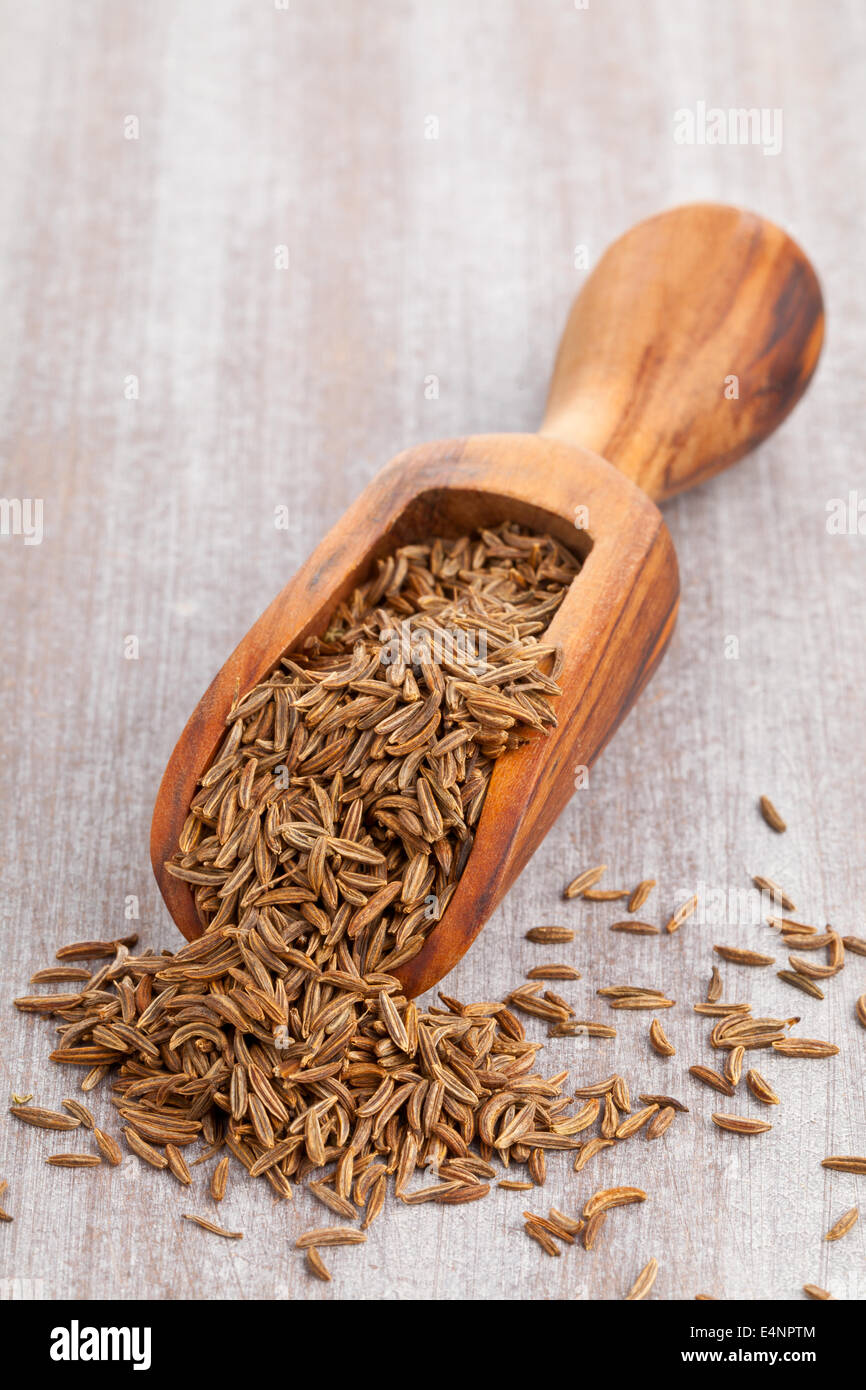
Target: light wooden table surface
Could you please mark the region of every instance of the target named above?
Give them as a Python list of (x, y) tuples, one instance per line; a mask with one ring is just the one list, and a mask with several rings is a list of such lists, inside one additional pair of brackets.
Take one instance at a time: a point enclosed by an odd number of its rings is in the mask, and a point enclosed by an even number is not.
[[(530, 1204), (576, 1210), (598, 1184), (637, 1182), (651, 1194), (643, 1208), (614, 1214), (600, 1248), (550, 1261), (521, 1231), (522, 1195), (500, 1191), (473, 1208), (387, 1207), (363, 1249), (335, 1253), (331, 1286), (309, 1281), (292, 1238), (322, 1214), (308, 1195), (276, 1207), (269, 1188), (235, 1179), (221, 1216), (246, 1239), (229, 1246), (178, 1219), (210, 1203), (128, 1158), (121, 1169), (71, 1173), (43, 1166), (52, 1138), (4, 1121), (0, 1167), (15, 1222), (0, 1229), (0, 1290), (6, 1297), (620, 1298), (650, 1255), (661, 1261), (654, 1297), (794, 1298), (809, 1280), (846, 1299), (866, 1296), (866, 1222), (834, 1246), (821, 1237), (842, 1210), (866, 1199), (866, 1180), (820, 1169), (826, 1153), (866, 1153), (866, 1034), (853, 1020), (866, 962), (855, 957), (819, 1003), (784, 986), (772, 973), (724, 967), (726, 994), (804, 1017), (800, 1031), (841, 1044), (832, 1063), (756, 1057), (782, 1096), (772, 1132), (750, 1142), (715, 1132), (716, 1096), (687, 1077), (689, 1063), (718, 1061), (690, 1004), (704, 995), (714, 941), (765, 947), (774, 935), (730, 913), (723, 925), (692, 922), (672, 939), (623, 939), (606, 931), (615, 909), (560, 902), (564, 880), (603, 859), (614, 881), (660, 880), (646, 910), (661, 920), (696, 884), (735, 895), (757, 870), (788, 884), (804, 920), (866, 934), (864, 739), (866, 535), (828, 533), (828, 502), (866, 488), (863, 447), (866, 12), (856, 3), (678, 0), (472, 0), (293, 0), (85, 1), (2, 2), (2, 495), (44, 500), (43, 543), (2, 535), (2, 1086), (56, 1105), (73, 1081), (47, 1062), (49, 1026), (25, 1020), (8, 1005), (63, 939), (123, 933), (128, 899), (138, 899), (142, 940), (158, 948), (178, 942), (148, 867), (148, 828), (158, 778), (184, 720), (215, 669), (317, 539), (385, 459), (422, 438), (536, 426), (558, 335), (585, 272), (574, 267), (578, 245), (593, 264), (609, 240), (641, 217), (681, 201), (708, 198), (745, 204), (783, 223), (813, 256), (826, 292), (829, 340), (806, 400), (757, 456), (665, 509), (681, 562), (683, 599), (678, 630), (657, 678), (447, 988), (463, 999), (501, 998), (544, 953), (522, 939), (529, 925), (560, 919), (579, 928), (569, 955), (584, 977), (570, 992), (582, 1016), (605, 1017), (596, 987), (623, 980), (662, 985), (681, 1003), (664, 1018), (678, 1055), (664, 1062), (647, 1047), (647, 1014), (619, 1015), (616, 1042), (558, 1040), (545, 1055), (549, 1073), (570, 1065), (575, 1084), (620, 1069), (637, 1090), (678, 1092), (692, 1109), (660, 1143), (631, 1142), (578, 1175), (553, 1156), (547, 1188)], [(675, 111), (699, 104), (782, 109), (783, 149), (676, 144)], [(777, 838), (756, 814), (761, 791), (776, 799), (791, 828)]]

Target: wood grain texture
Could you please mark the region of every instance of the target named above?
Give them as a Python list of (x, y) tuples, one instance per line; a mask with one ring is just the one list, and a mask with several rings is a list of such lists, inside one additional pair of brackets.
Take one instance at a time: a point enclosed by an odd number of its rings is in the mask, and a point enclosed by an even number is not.
[[(560, 887), (584, 866), (607, 861), (612, 882), (659, 879), (640, 915), (661, 922), (697, 885), (737, 892), (759, 871), (785, 884), (805, 921), (866, 935), (863, 801), (866, 536), (828, 530), (828, 503), (866, 489), (860, 444), (866, 291), (857, 272), (866, 185), (859, 102), (866, 52), (863, 8), (800, 3), (612, 2), (580, 11), (561, 0), (367, 4), (294, 0), (288, 12), (226, 0), (68, 6), (2, 3), (0, 255), (6, 346), (0, 365), (3, 497), (44, 499), (43, 544), (0, 536), (3, 594), (3, 978), (10, 996), (70, 937), (127, 931), (126, 899), (139, 899), (141, 936), (156, 947), (179, 941), (151, 875), (146, 842), (158, 777), (209, 675), (386, 459), (419, 440), (537, 427), (559, 332), (585, 271), (575, 269), (575, 247), (586, 246), (590, 265), (634, 221), (675, 203), (706, 198), (755, 208), (794, 234), (820, 271), (829, 341), (808, 397), (754, 458), (664, 508), (679, 558), (683, 596), (677, 632), (654, 682), (447, 986), (458, 998), (499, 998), (548, 953), (522, 936), (530, 925), (563, 920), (579, 931), (566, 956), (584, 976), (566, 991), (585, 1016), (616, 1020), (617, 1041), (556, 1039), (545, 1054), (550, 1072), (571, 1064), (574, 1085), (620, 1068), (636, 1091), (679, 1093), (691, 1108), (658, 1142), (633, 1139), (577, 1175), (552, 1156), (542, 1201), (499, 1190), (471, 1209), (385, 1209), (364, 1248), (333, 1252), (330, 1286), (311, 1280), (291, 1243), (323, 1210), (304, 1193), (289, 1207), (234, 1176), (216, 1219), (246, 1238), (224, 1243), (180, 1220), (181, 1209), (213, 1215), (203, 1182), (190, 1192), (128, 1157), (119, 1169), (73, 1172), (44, 1166), (49, 1138), (4, 1120), (0, 1174), (10, 1180), (0, 1247), (0, 1292), (48, 1296), (506, 1299), (623, 1297), (651, 1256), (661, 1265), (650, 1297), (797, 1297), (807, 1281), (844, 1298), (864, 1297), (864, 1223), (836, 1244), (821, 1239), (843, 1210), (864, 1201), (862, 1178), (820, 1169), (821, 1157), (866, 1147), (865, 1036), (852, 1011), (864, 988), (862, 956), (829, 984), (823, 1003), (793, 992), (768, 971), (722, 964), (726, 993), (802, 1016), (801, 1033), (841, 1045), (829, 1063), (757, 1055), (754, 1063), (782, 1098), (769, 1133), (745, 1141), (712, 1126), (713, 1093), (687, 1077), (689, 1064), (719, 1065), (690, 1002), (703, 996), (715, 942), (771, 950), (769, 928), (690, 921), (664, 940), (609, 933), (618, 905), (562, 903)], [(651, 1200), (611, 1215), (596, 1249), (550, 1261), (521, 1231), (522, 1206), (574, 1212), (600, 1181), (644, 1186)], [(778, 156), (752, 146), (678, 146), (673, 113), (697, 104), (781, 108), (785, 135)], [(46, 1064), (50, 1028), (0, 1009), (4, 1086), (52, 1107), (71, 1092), (69, 1076)], [(608, 1012), (594, 989), (623, 981), (663, 986), (678, 1003), (663, 1019), (677, 1056), (660, 1059), (648, 1044), (648, 1015)], [(761, 792), (772, 797), (790, 828), (776, 836), (756, 809)], [(95, 1098), (96, 1123), (117, 1132), (108, 1099)], [(139, 117), (139, 139), (123, 139), (126, 116)], [(123, 659), (127, 636), (139, 638), (138, 660)]]
[(823, 337), (822, 300), (814, 269), (800, 248), (782, 230), (751, 211), (716, 204), (690, 203), (650, 218), (630, 229), (607, 250), (574, 303), (558, 353), (541, 433), (578, 442), (604, 456), (658, 502), (706, 480), (757, 446), (781, 423), (803, 393), (816, 367)]

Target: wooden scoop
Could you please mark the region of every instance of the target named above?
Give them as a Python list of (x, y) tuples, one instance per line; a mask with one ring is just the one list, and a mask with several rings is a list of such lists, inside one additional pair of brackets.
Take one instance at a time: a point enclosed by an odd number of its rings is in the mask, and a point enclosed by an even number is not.
[(501, 757), (495, 765), (471, 853), (451, 902), (416, 956), (397, 971), (410, 997), (434, 985), (458, 961), (514, 881), (650, 677), (671, 636), (678, 604), (678, 569), (671, 537), (655, 504), (729, 466), (771, 433), (796, 403), (814, 371), (823, 337), (822, 297), (815, 273), (802, 251), (781, 229), (753, 214), (722, 205), (694, 204), (661, 214), (635, 226), (606, 252), (574, 303), (559, 349), (542, 430), (538, 434), (477, 436), (421, 445), (398, 455), (378, 474), (249, 631), (199, 701), (168, 763), (156, 800), (151, 839), (152, 865), (167, 907), (189, 940), (202, 931), (189, 886), (165, 873), (198, 783), (223, 736), (231, 702), (267, 676), (285, 652), (325, 629), (332, 610), (370, 571), (376, 559), (405, 543), (514, 521), (555, 535), (584, 561), (546, 636), (563, 647), (562, 694), (554, 704), (559, 725), (547, 736)]

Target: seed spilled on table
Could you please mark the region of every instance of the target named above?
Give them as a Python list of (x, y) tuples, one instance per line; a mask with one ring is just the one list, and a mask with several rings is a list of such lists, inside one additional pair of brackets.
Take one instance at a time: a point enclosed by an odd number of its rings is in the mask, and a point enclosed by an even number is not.
[[(91, 1091), (110, 1074), (127, 1144), (136, 1155), (188, 1186), (194, 1181), (183, 1149), (201, 1141), (218, 1161), (209, 1185), (213, 1201), (225, 1196), (230, 1155), (286, 1199), (297, 1181), (348, 1225), (320, 1228), (296, 1239), (312, 1276), (329, 1280), (319, 1248), (364, 1242), (366, 1229), (383, 1208), (388, 1178), (403, 1204), (462, 1205), (488, 1196), (499, 1162), (526, 1167), (527, 1177), (499, 1179), (500, 1190), (526, 1191), (545, 1182), (547, 1151), (571, 1150), (577, 1174), (603, 1151), (634, 1138), (659, 1139), (687, 1107), (670, 1096), (644, 1094), (634, 1114), (620, 1074), (576, 1089), (577, 1111), (563, 1088), (567, 1073), (546, 1080), (534, 1070), (540, 1045), (529, 1041), (515, 1010), (545, 1022), (551, 1037), (616, 1038), (615, 1028), (578, 1017), (571, 1002), (542, 982), (577, 983), (581, 973), (568, 959), (535, 966), (503, 1002), (462, 1003), (445, 995), (426, 1009), (405, 998), (394, 970), (413, 957), (445, 910), (467, 860), (495, 760), (555, 724), (558, 654), (543, 635), (580, 566), (558, 542), (504, 526), (470, 538), (401, 548), (337, 609), (324, 636), (311, 638), (230, 710), (225, 738), (196, 792), (169, 872), (190, 885), (205, 933), (175, 954), (130, 953), (138, 937), (76, 942), (56, 953), (60, 961), (105, 960), (97, 971), (64, 965), (35, 974), (34, 984), (81, 983), (81, 992), (25, 996), (18, 1008), (61, 1020), (54, 1060), (87, 1068), (82, 1087)], [(695, 1077), (733, 1096), (747, 1047), (764, 1047), (795, 1057), (831, 1057), (837, 1045), (786, 1036), (796, 1019), (752, 1018), (749, 1004), (720, 1004), (721, 979), (715, 966), (705, 1002), (692, 1007), (717, 1019), (709, 1041), (728, 1052), (725, 1074), (692, 1067)], [(609, 1209), (647, 1198), (642, 1188), (614, 1187), (589, 1198), (580, 1221), (552, 1208), (547, 1216), (525, 1212), (526, 1231), (550, 1255), (579, 1236), (590, 1250)], [(863, 942), (773, 918), (791, 950), (829, 950), (828, 965), (793, 957), (786, 982), (822, 998), (813, 981), (842, 969), (845, 948), (862, 955)], [(122, 1152), (79, 1101), (64, 1101), (65, 1113), (18, 1105), (11, 1113), (37, 1128), (91, 1130), (100, 1154), (52, 1155), (54, 1166), (116, 1165)], [(612, 986), (598, 991), (617, 1010), (672, 1009), (676, 1002), (650, 986)], [(597, 888), (604, 864), (573, 878), (564, 895), (604, 903), (624, 898), (627, 890)], [(634, 919), (655, 883), (645, 879), (628, 896), (628, 919), (611, 923), (612, 930), (658, 937), (661, 927)], [(573, 928), (542, 924), (525, 932), (531, 943), (565, 945), (575, 940)], [(772, 1128), (751, 1117), (712, 1114), (714, 1125), (743, 1136)], [(715, 947), (731, 964), (770, 965), (774, 957), (744, 947)], [(746, 1079), (757, 1100), (778, 1105), (776, 1094), (753, 1068)], [(628, 1297), (646, 1297), (658, 1267), (650, 1260)], [(675, 1054), (657, 1018), (649, 1038), (661, 1057)], [(187, 1212), (185, 1219), (228, 1239), (243, 1235)], [(866, 1159), (841, 1156), (823, 1166), (866, 1173)], [(669, 935), (695, 912), (695, 894), (666, 923)], [(789, 912), (794, 904), (770, 879), (754, 880)], [(857, 1220), (848, 1212), (827, 1235), (836, 1240)], [(407, 619), (413, 636), (408, 656), (400, 646)], [(448, 647), (456, 630), (468, 643)]]

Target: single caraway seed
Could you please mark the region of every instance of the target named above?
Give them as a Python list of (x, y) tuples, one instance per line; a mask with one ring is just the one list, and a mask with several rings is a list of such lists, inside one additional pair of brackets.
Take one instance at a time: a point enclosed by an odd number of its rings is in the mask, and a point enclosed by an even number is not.
[(298, 1237), (295, 1243), (297, 1248), (306, 1249), (312, 1246), (323, 1247), (361, 1244), (366, 1242), (367, 1237), (361, 1230), (340, 1226), (318, 1228), (307, 1232)]
[(80, 982), (91, 978), (91, 972), (85, 968), (77, 967), (65, 967), (59, 966), (38, 971), (30, 977), (30, 983), (51, 983)]
[(563, 1232), (574, 1236), (579, 1235), (583, 1229), (585, 1224), (582, 1220), (568, 1217), (567, 1215), (554, 1207), (550, 1207), (548, 1219), (563, 1230)]
[(612, 1091), (605, 1097), (603, 1118), (601, 1125), (601, 1135), (607, 1139), (614, 1138), (619, 1122), (619, 1115)]
[(610, 925), (610, 930), (626, 933), (649, 935), (660, 934), (661, 929), (657, 926), (649, 923), (638, 920), (623, 920)]
[(619, 1140), (627, 1139), (640, 1130), (657, 1112), (659, 1107), (655, 1104), (647, 1106), (631, 1115), (616, 1128), (615, 1138)]
[(123, 1157), (121, 1149), (113, 1137), (94, 1125), (92, 1131), (94, 1140), (103, 1156), (111, 1166), (119, 1166), (122, 1162)]
[(550, 1256), (556, 1257), (561, 1256), (561, 1251), (547, 1231), (536, 1221), (526, 1221), (523, 1226), (527, 1234), (540, 1245), (543, 1250)]
[(656, 884), (656, 879), (645, 879), (638, 884), (631, 893), (628, 899), (627, 906), (627, 911), (631, 913), (637, 912), (647, 899)]
[(90, 1068), (80, 1084), (81, 1090), (88, 1093), (96, 1088), (109, 1073), (111, 1069), (110, 1065), (100, 1064)]
[(647, 1193), (640, 1188), (623, 1186), (599, 1190), (587, 1201), (583, 1211), (583, 1217), (588, 1220), (598, 1213), (603, 1212), (625, 1205), (636, 1203), (641, 1203), (647, 1199)]
[(834, 1223), (825, 1235), (825, 1241), (834, 1242), (840, 1239), (850, 1231), (859, 1219), (859, 1207), (853, 1207), (848, 1210)]
[[(578, 1133), (595, 1122), (601, 1108), (601, 1102), (599, 1098), (588, 1098), (569, 1123), (570, 1128), (573, 1133)], [(610, 1091), (605, 1099), (612, 1098)]]
[(596, 992), (598, 996), (612, 999), (631, 998), (646, 998), (650, 1000), (664, 1001), (666, 997), (663, 991), (630, 985), (619, 985), (600, 988)]
[(866, 1029), (866, 993), (857, 999), (855, 1006), (855, 1010), (857, 1018), (861, 1025)]
[(824, 1000), (824, 993), (817, 984), (797, 971), (782, 970), (776, 972), (778, 977), (786, 983), (811, 996), (820, 1000)]
[(87, 1128), (91, 1130), (95, 1130), (95, 1121), (89, 1109), (75, 1098), (62, 1099), (61, 1103), (71, 1116), (76, 1119)]
[(732, 1116), (713, 1112), (712, 1121), (721, 1129), (741, 1135), (753, 1135), (765, 1132), (772, 1129), (772, 1124), (748, 1117)]
[(866, 1157), (841, 1155), (828, 1157), (821, 1161), (821, 1166), (836, 1171), (843, 1171), (866, 1176)]
[(548, 965), (538, 966), (527, 972), (527, 979), (570, 980), (577, 980), (581, 978), (580, 973), (574, 968), (565, 964), (552, 963)]
[(725, 1064), (725, 1076), (733, 1087), (737, 1086), (741, 1078), (745, 1054), (745, 1048), (741, 1046), (736, 1046), (730, 1051)]
[(803, 1292), (811, 1299), (824, 1301), (833, 1300), (833, 1295), (816, 1285), (812, 1284), (803, 1284)]
[(707, 987), (706, 1000), (709, 1003), (715, 1003), (720, 1000), (723, 988), (721, 976), (717, 966), (713, 965), (710, 980)]
[(455, 1179), (444, 1182), (432, 1184), (415, 1190), (411, 1192), (400, 1192), (399, 1196), (401, 1201), (407, 1205), (416, 1205), (432, 1201), (439, 1202), (442, 1197), (456, 1190), (462, 1185), (459, 1179)]
[(575, 938), (575, 933), (572, 929), (552, 925), (532, 928), (525, 933), (526, 939), (534, 943), (549, 944), (554, 944), (572, 942)]
[(617, 1036), (616, 1029), (608, 1025), (599, 1022), (587, 1020), (571, 1020), (567, 1022), (559, 1023), (548, 1030), (548, 1036), (554, 1037), (583, 1036), (611, 1039)]
[(229, 1156), (225, 1155), (217, 1164), (211, 1177), (210, 1186), (210, 1192), (214, 1201), (219, 1202), (224, 1199), (227, 1185), (229, 1165)]
[(700, 1065), (694, 1065), (689, 1068), (689, 1073), (696, 1079), (728, 1096), (734, 1096), (734, 1087), (728, 1079), (713, 1069)]
[(98, 1155), (83, 1153), (63, 1153), (47, 1157), (44, 1162), (53, 1166), (73, 1168), (86, 1167), (96, 1167), (101, 1165), (103, 1159)]
[(584, 1247), (587, 1251), (591, 1251), (594, 1247), (597, 1240), (607, 1219), (607, 1215), (605, 1211), (600, 1211), (588, 1219), (585, 1225), (582, 1236)]
[(784, 833), (786, 830), (786, 824), (771, 801), (765, 794), (760, 797), (760, 809), (763, 817), (768, 826), (778, 833)]
[(674, 1007), (676, 1001), (668, 999), (663, 996), (638, 993), (634, 993), (610, 1000), (610, 1008), (617, 1010), (646, 1010), (665, 1009)]
[(866, 955), (866, 939), (855, 937), (857, 936), (846, 936), (842, 938), (845, 949), (853, 954)]
[(650, 1042), (653, 1048), (659, 1055), (667, 1057), (675, 1055), (676, 1049), (669, 1041), (658, 1019), (653, 1019), (650, 1026), (649, 1033)]
[(818, 950), (836, 943), (837, 935), (831, 931), (820, 933), (815, 931), (804, 933), (783, 929), (781, 934), (784, 944), (791, 949), (800, 950)]
[(804, 1058), (827, 1058), (839, 1053), (839, 1047), (831, 1043), (815, 1039), (787, 1038), (772, 1041), (773, 1050), (784, 1056)]
[(576, 1098), (585, 1098), (600, 1097), (612, 1090), (618, 1079), (618, 1074), (613, 1074), (601, 1081), (578, 1088), (573, 1093)]
[(796, 906), (792, 900), (777, 883), (766, 877), (759, 875), (754, 875), (752, 881), (757, 888), (779, 902), (784, 910), (790, 912), (796, 911)]
[(652, 1141), (662, 1136), (673, 1122), (676, 1112), (672, 1106), (666, 1106), (653, 1116), (647, 1128), (646, 1139)]
[(675, 911), (666, 924), (665, 932), (672, 934), (678, 930), (682, 925), (695, 911), (698, 905), (698, 896), (696, 893), (684, 903)]
[(582, 896), (585, 901), (600, 902), (614, 901), (629, 897), (629, 889), (585, 889)]
[(533, 1182), (528, 1182), (505, 1180), (499, 1180), (496, 1185), (504, 1190), (521, 1191), (533, 1190), (535, 1186)]
[(689, 1113), (689, 1107), (671, 1096), (655, 1094), (640, 1094), (639, 1099), (646, 1104), (657, 1104), (663, 1109), (669, 1107), (680, 1113)]
[(543, 1149), (536, 1147), (531, 1150), (528, 1162), (528, 1174), (534, 1184), (540, 1186), (544, 1186), (546, 1179), (546, 1157)]
[(613, 1104), (627, 1115), (631, 1110), (631, 1096), (628, 1092), (628, 1082), (624, 1076), (617, 1076), (616, 1080), (613, 1084), (613, 1090), (609, 1092), (613, 1099)]
[(736, 1015), (748, 1015), (751, 1011), (751, 1005), (744, 1003), (734, 1003), (726, 1004), (715, 1000), (715, 1002), (700, 1002), (693, 1005), (693, 1011), (704, 1016), (721, 1018)]
[(594, 887), (606, 871), (607, 865), (600, 865), (584, 871), (571, 881), (564, 889), (564, 898), (573, 899), (579, 896), (588, 888)]
[(564, 1011), (567, 1016), (573, 1016), (575, 1011), (564, 997), (552, 990), (549, 989), (544, 991), (543, 999), (555, 1007)]
[(305, 1254), (305, 1259), (308, 1270), (317, 1278), (324, 1282), (331, 1282), (331, 1275), (318, 1250), (315, 1246), (306, 1247)]
[(622, 1075), (618, 1076), (611, 1093), (614, 1102), (620, 1110), (628, 1113), (631, 1109), (629, 1085)]
[(780, 1105), (780, 1098), (769, 1084), (756, 1069), (749, 1069), (746, 1074), (747, 1085), (754, 1096), (763, 1103), (769, 1105)]
[(347, 1198), (341, 1196), (325, 1183), (310, 1181), (307, 1186), (309, 1191), (328, 1208), (336, 1214), (350, 1220), (354, 1219), (358, 1213), (353, 1203)]
[(187, 1213), (182, 1214), (183, 1219), (187, 1220), (212, 1233), (228, 1239), (243, 1239), (243, 1233), (230, 1231), (200, 1216)]
[(362, 1230), (367, 1230), (383, 1209), (386, 1193), (386, 1176), (383, 1172), (373, 1184), (367, 1203), (365, 1217), (361, 1225)]
[(842, 968), (838, 965), (822, 965), (792, 954), (789, 958), (789, 963), (796, 972), (810, 979), (830, 979)]
[(21, 1011), (27, 1013), (48, 1015), (64, 1008), (74, 1007), (78, 997), (75, 993), (50, 994), (19, 997), (13, 1000), (14, 1006)]
[(828, 964), (838, 972), (844, 967), (845, 959), (845, 950), (842, 937), (836, 932), (827, 930), (830, 938), (828, 946)]
[(775, 957), (755, 951), (722, 945), (714, 945), (713, 949), (724, 960), (731, 963), (752, 966), (766, 966), (775, 963)]
[(150, 1144), (131, 1126), (125, 1126), (122, 1131), (129, 1147), (136, 1155), (142, 1158), (152, 1166), (158, 1169), (165, 1169), (168, 1165), (168, 1160), (164, 1154)]
[(182, 1185), (189, 1186), (192, 1182), (192, 1177), (185, 1160), (179, 1149), (171, 1143), (165, 1145), (165, 1154), (169, 1169), (173, 1175)]
[(27, 1124), (38, 1128), (61, 1131), (68, 1131), (78, 1128), (81, 1123), (80, 1118), (43, 1108), (26, 1105), (14, 1105), (9, 1108), (10, 1114)]
[(658, 1271), (658, 1261), (653, 1257), (641, 1271), (632, 1287), (626, 1296), (626, 1301), (639, 1301), (645, 1299), (650, 1292), (655, 1281)]
[(56, 959), (61, 960), (89, 958), (110, 958), (116, 955), (119, 946), (131, 947), (138, 943), (138, 935), (134, 933), (125, 937), (108, 940), (86, 940), (68, 944), (58, 949), (56, 953)]
[(614, 1140), (598, 1136), (586, 1141), (581, 1147), (575, 1159), (573, 1167), (575, 1172), (581, 1171), (588, 1161), (603, 1149), (614, 1146)]

